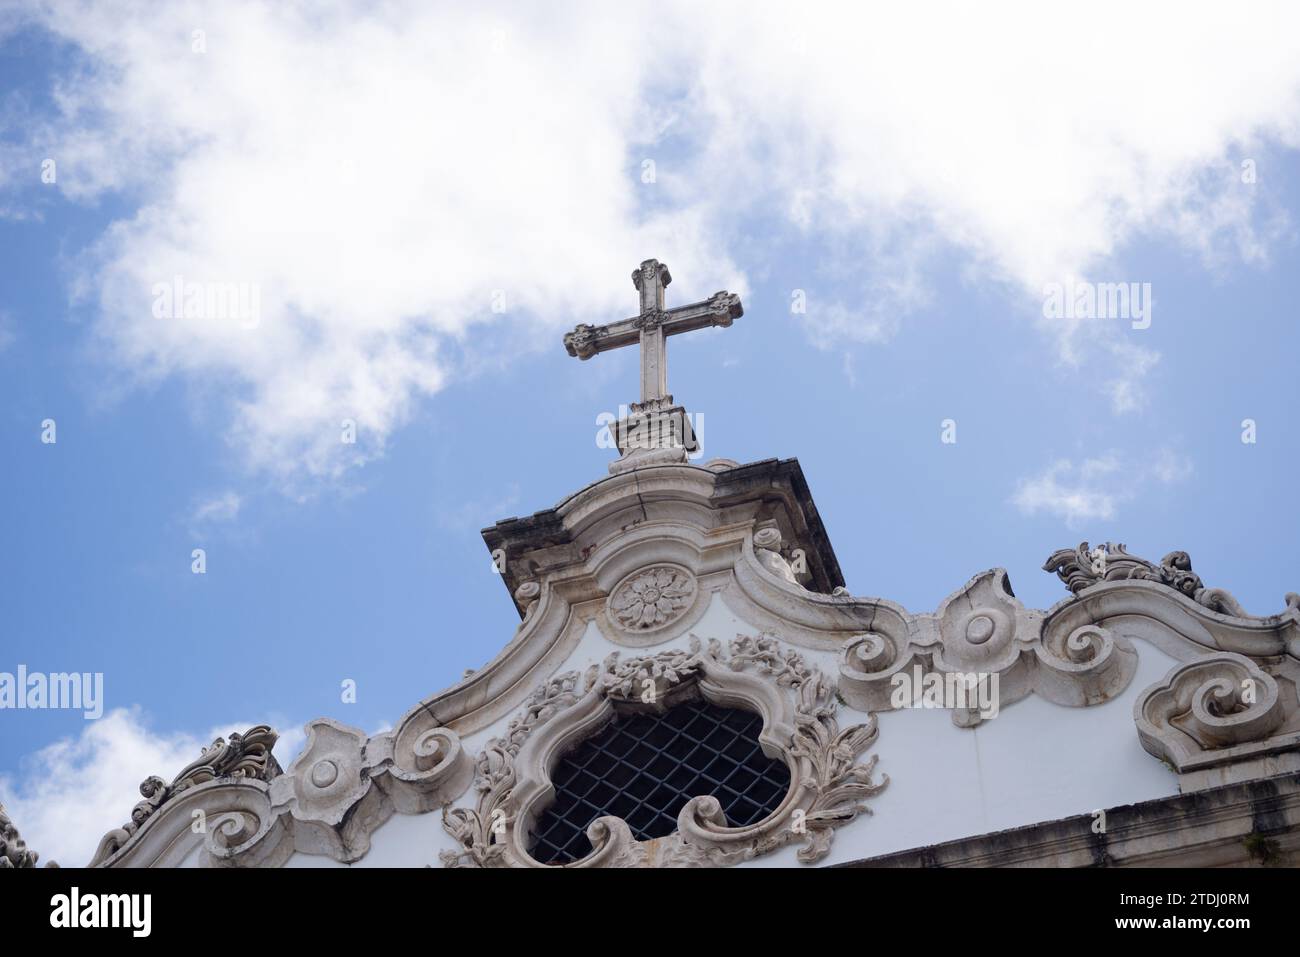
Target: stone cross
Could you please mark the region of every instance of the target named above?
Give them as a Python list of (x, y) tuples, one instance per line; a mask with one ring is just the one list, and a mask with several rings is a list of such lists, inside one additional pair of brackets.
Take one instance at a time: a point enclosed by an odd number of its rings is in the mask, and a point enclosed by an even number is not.
[(667, 390), (666, 367), (666, 340), (669, 336), (715, 326), (727, 327), (744, 313), (739, 297), (725, 291), (717, 292), (707, 300), (670, 309), (664, 308), (664, 289), (672, 280), (667, 266), (650, 258), (631, 274), (640, 298), (640, 313), (635, 317), (602, 326), (580, 324), (563, 338), (568, 355), (585, 360), (599, 353), (638, 343), (641, 348), (641, 403), (633, 406), (633, 412), (652, 411), (672, 406), (673, 400)]

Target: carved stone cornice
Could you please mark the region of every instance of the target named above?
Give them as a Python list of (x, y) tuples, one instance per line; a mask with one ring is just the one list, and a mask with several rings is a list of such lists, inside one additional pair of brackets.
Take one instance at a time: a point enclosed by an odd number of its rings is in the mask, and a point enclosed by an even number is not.
[[(1063, 706), (1084, 706), (1107, 701), (1124, 691), (1136, 670), (1137, 656), (1128, 640), (1104, 628), (1089, 625), (1068, 630), (1043, 627), (1042, 613), (1026, 610), (1014, 596), (1004, 569), (993, 569), (973, 578), (965, 587), (945, 600), (934, 615), (911, 616), (907, 631), (870, 631), (845, 641), (841, 650), (839, 687), (846, 700), (858, 710), (879, 711), (911, 706), (908, 695), (897, 696), (897, 688), (916, 681), (953, 678), (985, 683), (996, 690), (996, 710), (1034, 693)], [(950, 707), (953, 723), (963, 727), (977, 726), (987, 717), (973, 707)]]
[(721, 705), (753, 709), (765, 719), (760, 741), (772, 752), (782, 755), (791, 769), (791, 789), (779, 807), (763, 821), (745, 827), (729, 828), (716, 798), (701, 795), (687, 802), (678, 818), (678, 831), (669, 837), (637, 842), (625, 822), (613, 816), (600, 817), (587, 829), (594, 851), (572, 867), (675, 866), (729, 865), (774, 851), (792, 842), (803, 842), (797, 859), (811, 864), (828, 854), (834, 830), (868, 811), (864, 802), (888, 784), (873, 778), (875, 756), (860, 765), (856, 759), (877, 737), (875, 720), (845, 729), (838, 727), (833, 684), (805, 663), (801, 654), (781, 647), (773, 638), (737, 636), (726, 655), (718, 641), (703, 644), (693, 637), (689, 647), (624, 661), (616, 652), (587, 671), (582, 695), (577, 697), (578, 674), (571, 671), (537, 689), (504, 738), (491, 740), (480, 754), (475, 786), (479, 799), (474, 807), (444, 809), (444, 826), (462, 848), (440, 855), (447, 866), (544, 866), (528, 855), (529, 830), (553, 794), (548, 772), (564, 751), (613, 719), (616, 709), (666, 708), (694, 693)]
[(1172, 867), (1191, 868), (1260, 866), (1263, 846), (1269, 848), (1275, 864), (1286, 866), (1300, 865), (1300, 776), (1293, 773), (1264, 777), (1105, 809), (1105, 828), (1099, 830), (1097, 811), (1056, 820), (900, 851), (840, 865), (844, 867), (884, 868), (1093, 867)]

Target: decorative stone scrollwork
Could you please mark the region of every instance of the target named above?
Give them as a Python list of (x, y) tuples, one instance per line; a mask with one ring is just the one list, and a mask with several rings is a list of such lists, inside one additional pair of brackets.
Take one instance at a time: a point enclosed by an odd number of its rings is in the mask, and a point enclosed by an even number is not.
[(768, 853), (793, 842), (804, 842), (796, 857), (812, 864), (828, 854), (835, 829), (869, 812), (864, 802), (885, 787), (889, 779), (874, 780), (875, 756), (861, 764), (856, 759), (877, 738), (875, 720), (842, 730), (837, 724), (834, 686), (795, 653), (769, 637), (736, 636), (725, 653), (717, 640), (703, 646), (693, 635), (689, 647), (622, 661), (617, 653), (587, 670), (580, 695), (576, 671), (560, 675), (538, 688), (504, 737), (490, 741), (479, 755), (474, 788), (479, 797), (474, 808), (444, 808), (443, 825), (462, 847), (440, 855), (446, 866), (543, 866), (527, 853), (529, 830), (552, 794), (548, 771), (567, 746), (598, 730), (621, 709), (665, 709), (693, 694), (726, 706), (747, 708), (763, 715), (764, 727), (760, 740), (766, 752), (783, 757), (791, 769), (791, 790), (767, 819), (747, 827), (729, 828), (717, 799), (702, 795), (687, 802), (678, 816), (678, 830), (668, 837), (636, 842), (625, 822), (613, 816), (600, 817), (587, 828), (594, 852), (569, 867), (729, 865)]
[(973, 578), (965, 588), (946, 599), (933, 616), (917, 616), (907, 633), (868, 632), (848, 639), (841, 648), (839, 687), (847, 702), (860, 710), (873, 712), (911, 706), (918, 700), (914, 689), (924, 684), (980, 691), (992, 696), (988, 713), (971, 705), (964, 690), (957, 703), (946, 703), (957, 726), (972, 727), (1032, 692), (1066, 706), (1084, 706), (1109, 700), (1124, 691), (1136, 670), (1137, 656), (1128, 640), (1098, 626), (1078, 627), (1062, 635), (1055, 629), (1043, 630), (1042, 614), (1024, 609), (1011, 591), (1005, 570), (995, 569)]
[(519, 606), (524, 612), (524, 616), (520, 623), (519, 628), (523, 627), (528, 623), (535, 611), (540, 598), (541, 590), (540, 586), (536, 581), (530, 580), (521, 583), (514, 591), (514, 597)]
[[(153, 776), (140, 786), (146, 800), (136, 807), (130, 823), (106, 836), (90, 865), (118, 866), (132, 862), (177, 864), (197, 842), (207, 851), (201, 865), (229, 867), (279, 865), (294, 851), (324, 855), (343, 862), (355, 861), (368, 851), (370, 834), (394, 813), (425, 813), (445, 804), (464, 791), (473, 775), (473, 765), (453, 730), (439, 726), (427, 709), (418, 706), (391, 732), (368, 738), (362, 731), (325, 718), (309, 723), (307, 744), (286, 772), (282, 772), (271, 753), (277, 735), (264, 725), (216, 743), (169, 785)], [(206, 822), (193, 839), (187, 834), (194, 814)]]
[(1297, 739), (1294, 727), (1280, 737), (1277, 733), (1296, 712), (1296, 689), (1287, 681), (1284, 696), (1279, 682), (1247, 657), (1232, 652), (1203, 657), (1173, 668), (1162, 681), (1145, 690), (1135, 703), (1134, 716), (1142, 746), (1150, 753), (1167, 761), (1182, 772), (1222, 763), (1263, 751), (1294, 747)]
[(1114, 697), (1128, 686), (1137, 667), (1138, 656), (1130, 641), (1099, 625), (1084, 625), (1067, 633), (1055, 628), (1045, 629), (1040, 642), (1035, 648), (1037, 666), (1034, 678), (1034, 690), (1049, 700), (1062, 705), (1085, 706), (1104, 702)]
[(139, 790), (145, 800), (135, 805), (129, 822), (105, 835), (89, 865), (96, 866), (104, 862), (114, 854), (165, 804), (189, 789), (221, 778), (269, 781), (281, 774), (281, 770), (272, 753), (278, 735), (269, 726), (259, 725), (242, 734), (232, 733), (227, 740), (219, 738), (194, 761), (180, 772), (169, 785), (162, 777), (152, 776), (141, 783)]
[(645, 331), (652, 331), (661, 327), (668, 321), (668, 315), (666, 311), (661, 309), (654, 309), (641, 314), (634, 320), (633, 324), (637, 329)]
[(626, 578), (613, 589), (607, 603), (609, 620), (622, 630), (637, 635), (660, 631), (674, 624), (690, 610), (695, 600), (697, 586), (693, 575), (686, 569), (675, 565), (661, 564), (639, 570)]
[(586, 323), (577, 325), (573, 331), (565, 334), (563, 340), (567, 353), (571, 356), (587, 360), (596, 354), (595, 344), (597, 340), (608, 334), (608, 325), (594, 326)]
[(365, 851), (369, 828), (383, 812), (379, 805), (382, 799), (365, 768), (366, 735), (358, 730), (328, 719), (318, 719), (309, 725), (307, 744), (289, 768), (288, 778), (292, 785), (292, 794), (278, 799), (290, 808), (295, 824), (295, 840), (305, 850), (316, 853), (343, 854), (346, 858)]
[(285, 809), (292, 815), (295, 846), (300, 851), (327, 855), (344, 862), (359, 859), (369, 849), (369, 836), (395, 812), (407, 814), (427, 813), (464, 791), (474, 770), (454, 731), (438, 725), (426, 709), (416, 708), (406, 715), (394, 731), (368, 738), (363, 732), (327, 719), (317, 719), (308, 726), (308, 742), (285, 776), (291, 784), (273, 794), (276, 807)]
[[(9, 817), (3, 805), (0, 805), (0, 869), (28, 869), (37, 867), (39, 854), (28, 849), (18, 830)], [(43, 866), (58, 868), (57, 863), (48, 862)]]
[(643, 283), (653, 280), (657, 277), (662, 286), (666, 287), (673, 281), (667, 265), (652, 259), (643, 262), (630, 274), (635, 287), (640, 292)]
[(736, 318), (743, 314), (740, 297), (736, 294), (725, 291), (715, 292), (708, 301), (708, 307), (715, 318), (715, 322), (718, 326), (729, 327)]
[(1230, 593), (1222, 589), (1206, 588), (1198, 575), (1193, 572), (1190, 556), (1184, 551), (1170, 552), (1157, 564), (1130, 554), (1124, 544), (1106, 543), (1093, 550), (1085, 540), (1075, 549), (1062, 549), (1053, 553), (1042, 566), (1045, 571), (1055, 572), (1070, 591), (1076, 595), (1087, 588), (1104, 581), (1131, 580), (1153, 581), (1171, 588), (1214, 611), (1242, 618), (1251, 617)]

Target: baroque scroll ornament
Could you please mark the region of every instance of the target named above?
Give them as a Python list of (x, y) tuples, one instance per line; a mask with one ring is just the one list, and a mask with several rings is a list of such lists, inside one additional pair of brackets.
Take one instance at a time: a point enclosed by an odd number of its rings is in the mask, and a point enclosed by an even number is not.
[[(28, 849), (18, 830), (9, 817), (3, 805), (0, 805), (0, 869), (29, 869), (36, 868), (39, 854)], [(59, 867), (54, 862), (47, 862), (46, 867)]]
[(233, 732), (227, 740), (219, 738), (194, 761), (180, 772), (169, 785), (162, 777), (150, 776), (138, 787), (144, 799), (133, 808), (130, 821), (105, 835), (89, 865), (93, 867), (103, 863), (119, 849), (166, 803), (188, 789), (219, 778), (248, 778), (270, 781), (282, 772), (271, 752), (279, 736), (269, 726), (259, 725), (242, 734)]
[(729, 828), (718, 800), (706, 794), (690, 799), (679, 816), (679, 831), (665, 838), (636, 842), (626, 822), (612, 815), (596, 819), (586, 831), (595, 850), (575, 866), (729, 866), (802, 841), (797, 860), (812, 864), (829, 853), (834, 830), (869, 812), (864, 802), (887, 786), (888, 778), (874, 779), (875, 755), (862, 764), (856, 760), (877, 738), (876, 720), (841, 730), (837, 723), (835, 685), (771, 637), (736, 636), (725, 655), (717, 639), (703, 644), (693, 635), (688, 648), (623, 661), (617, 652), (587, 670), (579, 697), (577, 671), (559, 675), (537, 689), (502, 738), (491, 740), (479, 756), (475, 789), (479, 797), (475, 808), (444, 808), (443, 825), (462, 848), (439, 855), (446, 866), (542, 866), (524, 851), (528, 835), (515, 832), (520, 822), (535, 817), (534, 798), (546, 791), (547, 781), (532, 779), (554, 755), (535, 735), (562, 740), (566, 728), (555, 729), (556, 724), (589, 730), (595, 722), (613, 718), (613, 706), (665, 700), (674, 693), (685, 694), (692, 683), (705, 698), (717, 693), (724, 701), (749, 700), (765, 717), (765, 733), (779, 727), (779, 749), (791, 768), (791, 792), (773, 815), (751, 827)]
[[(1124, 544), (1105, 543), (1092, 550), (1085, 540), (1075, 549), (1062, 549), (1053, 553), (1042, 566), (1045, 571), (1055, 572), (1071, 592), (1077, 595), (1085, 589), (1102, 582), (1121, 580), (1141, 580), (1157, 582), (1173, 589), (1213, 611), (1244, 618), (1251, 617), (1230, 593), (1223, 589), (1205, 587), (1200, 577), (1193, 571), (1189, 553), (1175, 550), (1164, 556), (1158, 564), (1130, 554)], [(1290, 605), (1292, 596), (1286, 597)]]

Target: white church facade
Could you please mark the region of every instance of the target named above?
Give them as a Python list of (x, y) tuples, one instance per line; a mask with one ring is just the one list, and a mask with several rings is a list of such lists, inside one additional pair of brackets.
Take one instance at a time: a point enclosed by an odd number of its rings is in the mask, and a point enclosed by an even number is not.
[(1048, 556), (1044, 572), (1061, 577), (1062, 601), (1043, 611), (1023, 607), (1002, 568), (978, 572), (933, 610), (915, 611), (847, 589), (805, 476), (796, 460), (692, 462), (690, 419), (666, 389), (666, 338), (709, 326), (729, 326), (743, 314), (739, 298), (725, 292), (686, 307), (666, 308), (667, 267), (650, 259), (632, 274), (641, 305), (637, 317), (568, 334), (565, 347), (578, 359), (632, 344), (641, 349), (641, 400), (615, 428), (620, 453), (606, 474), (548, 510), (499, 522), (482, 533), (521, 621), (496, 658), (457, 684), (413, 704), (392, 730), (372, 736), (327, 717), (310, 722), (303, 750), (283, 769), (271, 754), (275, 732), (263, 726), (218, 742), (178, 775), (147, 780), (128, 822), (108, 831), (91, 863), (97, 867), (367, 867), (1002, 866), (1251, 865), (1296, 862), (1300, 816), (1300, 595), (1271, 617), (1249, 616), (1226, 591), (1202, 583), (1184, 552), (1150, 562), (1113, 545), (1062, 549)]

